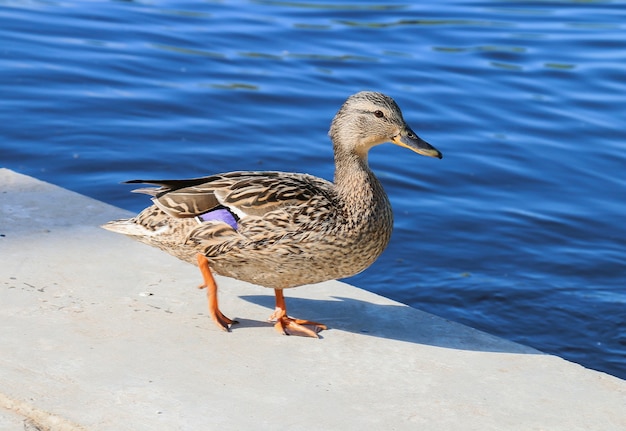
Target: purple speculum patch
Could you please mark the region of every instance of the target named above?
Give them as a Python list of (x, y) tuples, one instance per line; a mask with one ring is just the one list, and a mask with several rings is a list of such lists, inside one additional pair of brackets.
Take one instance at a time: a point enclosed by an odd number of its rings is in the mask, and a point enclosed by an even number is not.
[(196, 217), (199, 223), (210, 221), (220, 221), (226, 223), (236, 230), (238, 226), (237, 221), (233, 214), (229, 210), (224, 208), (220, 208), (207, 212)]

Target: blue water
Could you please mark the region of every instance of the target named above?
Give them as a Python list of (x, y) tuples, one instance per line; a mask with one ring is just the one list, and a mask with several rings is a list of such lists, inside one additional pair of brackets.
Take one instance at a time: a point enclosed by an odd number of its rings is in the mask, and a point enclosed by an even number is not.
[(302, 171), (332, 179), (332, 151), (326, 135), (331, 118), (347, 96), (362, 89), (380, 90), (395, 98), (415, 131), (443, 152), (444, 160), (428, 159), (391, 145), (374, 148), (369, 160), (385, 186), (395, 210), (396, 226), (390, 247), (370, 269), (347, 281), (414, 306), (626, 379), (626, 1), (447, 1), (416, 4), (406, 1), (148, 1), (0, 0), (0, 164), (136, 212), (148, 204), (145, 196), (130, 194), (120, 181), (136, 178), (184, 178), (234, 170), (256, 169)]

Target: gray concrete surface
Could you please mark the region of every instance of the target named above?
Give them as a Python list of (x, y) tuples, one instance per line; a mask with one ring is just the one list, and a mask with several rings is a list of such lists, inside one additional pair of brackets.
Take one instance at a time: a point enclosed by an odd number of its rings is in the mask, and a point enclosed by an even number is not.
[(331, 282), (287, 290), (288, 309), (292, 315), (324, 322), (330, 327), (321, 340), (279, 335), (266, 320), (274, 307), (271, 290), (219, 277), (222, 311), (241, 322), (230, 334), (218, 330), (208, 318), (204, 291), (196, 289), (201, 279), (197, 269), (162, 252), (99, 228), (100, 223), (128, 215), (122, 210), (5, 169), (0, 171), (0, 430), (259, 430), (293, 429), (310, 430), (626, 430), (626, 382), (616, 378), (434, 316), (340, 282)]

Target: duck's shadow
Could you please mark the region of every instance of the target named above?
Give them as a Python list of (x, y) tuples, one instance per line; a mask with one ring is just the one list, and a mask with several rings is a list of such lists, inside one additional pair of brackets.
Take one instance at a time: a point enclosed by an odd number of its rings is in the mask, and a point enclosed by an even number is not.
[[(453, 349), (494, 352), (537, 354), (542, 353), (532, 348), (502, 339), (457, 323), (449, 321), (404, 305), (387, 304), (383, 305), (346, 297), (333, 296), (331, 300), (318, 300), (298, 298), (287, 298), (289, 316), (319, 321), (325, 324), (330, 328), (370, 336)], [(274, 305), (274, 297), (267, 295), (243, 295), (241, 299), (273, 310)], [(242, 327), (270, 325), (268, 322), (256, 322), (245, 319), (239, 319)]]

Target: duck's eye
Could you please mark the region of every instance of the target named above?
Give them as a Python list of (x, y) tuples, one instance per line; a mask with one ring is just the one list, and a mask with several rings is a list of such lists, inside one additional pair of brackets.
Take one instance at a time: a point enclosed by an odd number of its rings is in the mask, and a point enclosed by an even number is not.
[(374, 112), (374, 115), (378, 118), (382, 118), (384, 117), (384, 113), (382, 111), (378, 110)]

